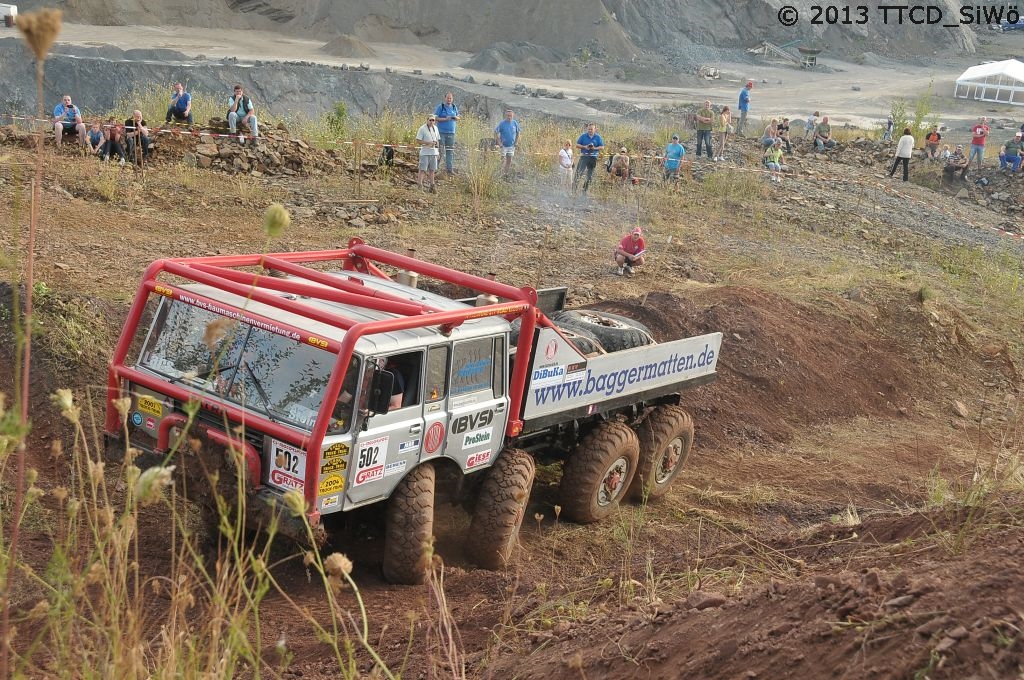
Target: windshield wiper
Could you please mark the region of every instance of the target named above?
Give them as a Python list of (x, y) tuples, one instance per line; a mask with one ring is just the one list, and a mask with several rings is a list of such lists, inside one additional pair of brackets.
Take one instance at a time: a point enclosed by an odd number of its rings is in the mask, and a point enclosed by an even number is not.
[(281, 422), (271, 414), (271, 402), (267, 393), (263, 387), (259, 379), (254, 372), (248, 361), (243, 361), (241, 365), (245, 368), (252, 380), (253, 384), (257, 391), (260, 397), (264, 401), (267, 417), (273, 422), (277, 423)]

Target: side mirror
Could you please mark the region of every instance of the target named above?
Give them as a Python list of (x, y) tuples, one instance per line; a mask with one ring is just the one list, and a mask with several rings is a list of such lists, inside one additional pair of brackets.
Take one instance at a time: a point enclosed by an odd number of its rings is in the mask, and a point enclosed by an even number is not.
[(374, 369), (373, 376), (370, 383), (367, 405), (367, 407), (371, 413), (381, 414), (385, 414), (389, 412), (391, 399), (395, 377), (390, 371), (379, 369)]

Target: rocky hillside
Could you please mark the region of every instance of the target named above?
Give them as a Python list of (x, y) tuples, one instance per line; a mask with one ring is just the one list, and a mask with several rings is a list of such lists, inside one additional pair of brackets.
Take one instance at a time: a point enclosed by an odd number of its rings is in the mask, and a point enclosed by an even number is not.
[[(524, 0), (514, 3), (485, 0), (470, 5), (439, 0), (383, 0), (375, 3), (323, 0), (173, 0), (157, 3), (134, 0), (63, 0), (59, 3), (71, 21), (96, 24), (159, 24), (235, 28), (257, 28), (322, 38), (326, 41), (345, 33), (369, 42), (416, 41), (442, 48), (476, 52), (496, 42), (528, 41), (569, 54), (585, 46), (625, 60), (644, 49), (664, 54), (688, 54), (694, 46), (751, 47), (766, 39), (781, 43), (796, 40), (829, 44), (834, 51), (855, 54), (872, 51), (891, 56), (930, 56), (939, 44), (963, 52), (974, 52), (975, 39), (971, 28), (948, 29), (937, 26), (883, 24), (880, 16), (873, 16), (862, 26), (811, 26), (810, 0), (795, 0), (789, 3), (800, 10), (800, 21), (790, 29), (781, 25), (777, 16), (780, 3), (769, 0), (738, 0), (730, 4), (713, 0)], [(958, 17), (960, 2), (937, 0), (946, 17)], [(53, 0), (29, 0), (18, 5), (24, 9), (54, 5)]]

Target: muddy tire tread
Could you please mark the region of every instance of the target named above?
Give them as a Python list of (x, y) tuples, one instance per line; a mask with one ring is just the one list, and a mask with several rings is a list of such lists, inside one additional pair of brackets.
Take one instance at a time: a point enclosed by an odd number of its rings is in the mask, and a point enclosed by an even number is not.
[(472, 518), (466, 548), (468, 556), (479, 566), (491, 570), (502, 570), (510, 564), (524, 517), (535, 475), (535, 466), (532, 456), (525, 451), (518, 449), (505, 449), (486, 474)]

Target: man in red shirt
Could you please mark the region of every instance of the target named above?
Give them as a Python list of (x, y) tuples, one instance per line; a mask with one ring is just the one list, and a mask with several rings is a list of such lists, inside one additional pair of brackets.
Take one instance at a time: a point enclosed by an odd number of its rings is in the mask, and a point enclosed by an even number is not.
[(615, 250), (614, 257), (617, 267), (616, 275), (633, 276), (634, 268), (643, 264), (646, 250), (645, 242), (642, 236), (642, 231), (640, 227), (634, 227), (631, 232), (624, 236)]
[(971, 132), (972, 136), (970, 153), (968, 159), (968, 168), (972, 159), (977, 158), (977, 168), (981, 170), (984, 155), (986, 139), (990, 131), (987, 121), (987, 117), (981, 117), (980, 122), (971, 128)]

